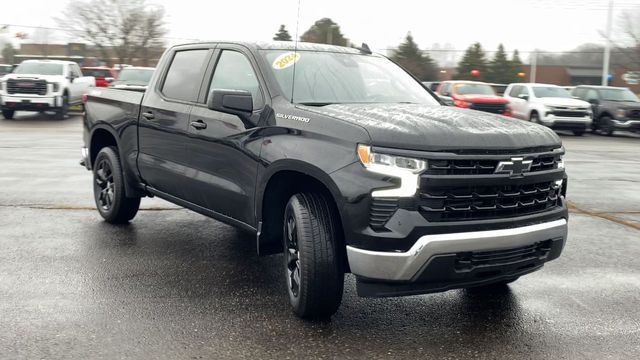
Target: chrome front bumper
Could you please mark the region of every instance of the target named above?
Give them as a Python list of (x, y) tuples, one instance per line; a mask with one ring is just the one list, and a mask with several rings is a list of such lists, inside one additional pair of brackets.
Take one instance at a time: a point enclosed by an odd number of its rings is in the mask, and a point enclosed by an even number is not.
[(81, 150), (81, 156), (80, 165), (85, 167), (87, 170), (91, 170), (91, 164), (89, 158), (89, 153), (88, 148), (84, 147)]
[(347, 254), (351, 272), (356, 275), (375, 280), (404, 281), (410, 281), (420, 275), (420, 271), (426, 266), (434, 255), (460, 252), (496, 250), (514, 248), (530, 245), (542, 241), (561, 238), (564, 245), (567, 237), (567, 222), (565, 218), (555, 221), (509, 229), (445, 234), (427, 235), (420, 237), (408, 252), (383, 252), (366, 250), (347, 246)]

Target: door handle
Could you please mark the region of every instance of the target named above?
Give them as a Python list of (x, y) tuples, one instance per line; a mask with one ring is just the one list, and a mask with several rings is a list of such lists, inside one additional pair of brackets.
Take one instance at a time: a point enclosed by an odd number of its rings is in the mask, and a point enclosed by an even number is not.
[(190, 126), (198, 130), (206, 129), (207, 128), (207, 124), (201, 120), (196, 120), (198, 121), (194, 121), (190, 122)]
[(142, 113), (142, 116), (148, 120), (150, 120), (154, 119), (154, 116), (152, 112), (146, 112)]

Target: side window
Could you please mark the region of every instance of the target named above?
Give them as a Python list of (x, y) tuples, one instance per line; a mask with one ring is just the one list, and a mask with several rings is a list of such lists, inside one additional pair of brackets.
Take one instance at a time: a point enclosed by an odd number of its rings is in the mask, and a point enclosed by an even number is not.
[(77, 78), (82, 76), (82, 74), (77, 64), (71, 64), (70, 67), (70, 75), (71, 73), (73, 77)]
[(264, 101), (258, 80), (249, 60), (240, 52), (229, 50), (224, 50), (221, 54), (216, 66), (211, 82), (209, 90), (209, 95), (215, 89), (238, 90), (244, 90), (250, 92), (252, 96), (254, 109), (259, 109), (264, 105)]
[(585, 96), (586, 101), (598, 100), (599, 98), (597, 91), (593, 89), (588, 89)]
[(209, 50), (203, 49), (196, 50), (187, 50), (176, 52), (169, 68), (161, 90), (162, 93), (169, 98), (186, 101), (196, 101), (202, 80), (202, 70)]
[(440, 94), (444, 96), (451, 96), (451, 92), (450, 94), (451, 88), (451, 83), (444, 83), (441, 90)]
[(575, 88), (571, 91), (571, 95), (578, 98), (583, 99), (584, 97), (585, 89), (579, 88)]
[(518, 95), (525, 95), (529, 96), (529, 90), (526, 86), (522, 86), (520, 91)]
[(518, 85), (514, 85), (516, 86), (513, 86), (509, 93), (509, 96), (512, 97), (516, 98), (519, 95), (522, 88), (522, 86)]

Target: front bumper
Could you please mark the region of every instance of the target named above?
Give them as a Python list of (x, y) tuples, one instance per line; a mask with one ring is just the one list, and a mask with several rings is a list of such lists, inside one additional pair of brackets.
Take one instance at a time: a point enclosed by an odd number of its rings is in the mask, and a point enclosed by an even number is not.
[(560, 241), (563, 246), (567, 236), (567, 222), (565, 218), (555, 221), (509, 229), (430, 235), (422, 236), (408, 252), (391, 252), (373, 251), (347, 246), (347, 254), (350, 268), (352, 273), (367, 280), (414, 281), (421, 275), (422, 271), (434, 257), (438, 255), (467, 252), (477, 252), (515, 248), (530, 245), (547, 240)]
[(34, 111), (38, 111), (52, 109), (60, 107), (62, 103), (62, 98), (59, 96), (22, 96), (2, 95), (2, 109), (11, 110)]
[(613, 119), (612, 121), (615, 128), (616, 129), (621, 130), (640, 131), (640, 120), (619, 120)]
[(592, 117), (563, 117), (552, 115), (548, 115), (540, 119), (541, 123), (551, 128), (558, 130), (586, 130), (590, 128), (592, 123)]
[(81, 159), (79, 163), (80, 165), (84, 167), (88, 170), (91, 170), (91, 163), (89, 157), (89, 152), (87, 147), (82, 147), (81, 152)]

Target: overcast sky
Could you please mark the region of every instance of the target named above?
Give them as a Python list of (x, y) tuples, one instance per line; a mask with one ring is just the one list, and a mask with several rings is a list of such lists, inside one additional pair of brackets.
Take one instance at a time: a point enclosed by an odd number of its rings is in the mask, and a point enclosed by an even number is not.
[[(494, 50), (498, 43), (504, 43), (509, 51), (515, 48), (525, 52), (536, 48), (553, 51), (570, 50), (583, 43), (602, 43), (604, 39), (598, 34), (605, 29), (608, 0), (455, 0), (419, 1), (397, 0), (389, 1), (301, 0), (299, 23), (299, 35), (319, 18), (330, 17), (341, 26), (342, 33), (355, 43), (367, 42), (371, 48), (379, 50), (396, 46), (410, 30), (421, 48), (429, 48), (436, 43), (451, 43), (455, 49), (464, 49), (471, 43), (479, 41), (489, 50)], [(243, 0), (220, 1), (194, 0), (147, 0), (166, 7), (169, 36), (175, 38), (255, 40), (270, 40), (281, 24), (285, 24), (290, 33), (295, 37), (298, 0), (253, 1)], [(60, 14), (68, 0), (21, 0), (2, 7), (0, 14), (0, 24), (13, 24), (33, 26), (58, 26), (52, 18)], [(640, 0), (616, 0), (615, 22), (622, 11), (640, 11)], [(181, 42), (173, 38), (170, 42)]]

